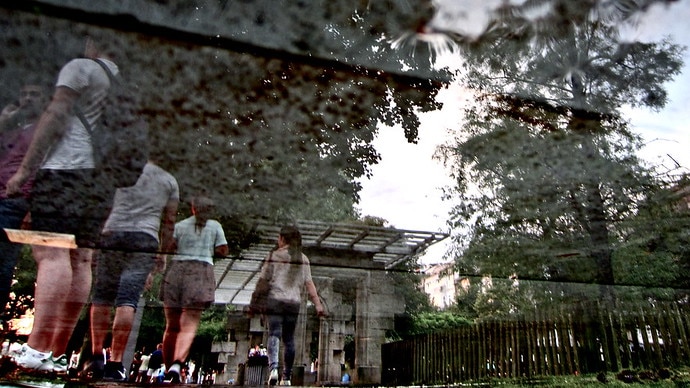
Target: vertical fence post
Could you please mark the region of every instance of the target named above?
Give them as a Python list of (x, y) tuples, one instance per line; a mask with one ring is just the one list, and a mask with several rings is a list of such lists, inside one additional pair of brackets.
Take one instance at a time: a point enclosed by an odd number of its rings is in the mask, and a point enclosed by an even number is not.
[(671, 303), (665, 302), (662, 306), (664, 333), (664, 346), (667, 350), (669, 366), (675, 367), (680, 365), (681, 354), (679, 344), (679, 337), (674, 322), (674, 311)]
[(678, 333), (677, 341), (678, 345), (679, 359), (686, 359), (690, 358), (690, 348), (689, 348), (687, 332), (686, 331), (687, 327), (684, 322), (684, 317), (688, 316), (683, 311), (682, 315), (677, 303), (674, 303), (672, 308), (674, 325)]

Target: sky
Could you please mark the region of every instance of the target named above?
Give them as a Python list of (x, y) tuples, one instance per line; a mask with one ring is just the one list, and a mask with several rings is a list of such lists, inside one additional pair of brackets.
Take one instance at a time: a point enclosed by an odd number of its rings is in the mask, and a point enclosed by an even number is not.
[(647, 143), (642, 152), (643, 157), (652, 162), (673, 168), (673, 158), (683, 167), (681, 171), (690, 173), (690, 137), (687, 131), (687, 124), (690, 117), (690, 95), (687, 90), (690, 83), (690, 22), (690, 1), (682, 0), (669, 7), (656, 7), (651, 11), (646, 19), (642, 20), (639, 29), (634, 37), (643, 41), (658, 41), (666, 35), (670, 35), (673, 41), (687, 47), (684, 56), (685, 64), (681, 74), (666, 88), (669, 93), (669, 103), (661, 112), (654, 112), (647, 110), (640, 110), (630, 111), (629, 116), (638, 131), (645, 139)]
[[(447, 128), (459, 128), (461, 121), (460, 112), (467, 93), (457, 86), (440, 91), (439, 99), (445, 104), (440, 111), (422, 114), (418, 144), (408, 144), (401, 128), (382, 127), (374, 144), (382, 158), (381, 162), (372, 168), (372, 178), (360, 181), (363, 186), (359, 208), (362, 214), (385, 218), (391, 226), (399, 229), (450, 232), (446, 222), (452, 202), (442, 201), (442, 188), (452, 184), (447, 171), (440, 161), (432, 159), (437, 146), (444, 144), (449, 135)], [(684, 55), (685, 66), (681, 74), (668, 86), (669, 104), (660, 112), (639, 109), (626, 111), (635, 131), (643, 137), (645, 145), (639, 155), (651, 163), (664, 166), (677, 172), (690, 172), (690, 137), (686, 131), (687, 122), (690, 115), (690, 95), (686, 91), (690, 83), (690, 54), (686, 51)], [(669, 7), (655, 7), (639, 20), (639, 27), (634, 30), (626, 30), (623, 35), (628, 39), (644, 41), (656, 41), (669, 34), (674, 42), (690, 47), (690, 0), (682, 0)], [(450, 238), (431, 246), (422, 257), (422, 263), (430, 264), (448, 261), (444, 256), (449, 246)]]
[[(362, 199), (359, 207), (362, 214), (381, 217), (388, 221), (390, 226), (400, 229), (435, 232), (449, 232), (446, 222), (451, 203), (441, 200), (443, 187), (449, 186), (452, 182), (446, 169), (440, 161), (433, 158), (436, 148), (444, 143), (450, 134), (447, 129), (460, 127), (461, 119), (458, 114), (462, 108), (463, 95), (457, 88), (440, 90), (439, 99), (445, 103), (440, 111), (424, 113), (420, 119), (419, 140), (417, 144), (408, 143), (401, 127), (382, 127), (374, 143), (376, 150), (381, 154), (382, 160), (372, 168), (372, 179), (362, 181), (363, 189), (360, 194)], [(424, 262), (431, 264), (445, 261), (443, 257), (450, 239), (446, 239), (429, 248), (424, 256)]]

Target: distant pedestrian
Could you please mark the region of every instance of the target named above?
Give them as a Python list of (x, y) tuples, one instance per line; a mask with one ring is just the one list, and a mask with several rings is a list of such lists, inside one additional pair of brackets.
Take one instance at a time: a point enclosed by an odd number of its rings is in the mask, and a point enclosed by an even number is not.
[(148, 360), (148, 367), (147, 372), (148, 382), (156, 382), (160, 373), (161, 369), (165, 368), (163, 356), (163, 344), (161, 343), (157, 345), (156, 350), (152, 352)]
[(148, 376), (148, 367), (149, 363), (150, 355), (142, 351), (141, 360), (138, 372), (136, 378), (135, 383), (144, 383), (149, 382), (150, 378)]
[[(267, 315), (268, 327), (268, 358), (270, 371), (268, 384), (275, 385), (279, 382), (279, 347), (281, 338), (285, 346), (283, 355), (284, 365), (280, 381), (282, 385), (290, 385), (296, 349), (294, 335), (301, 304), (302, 292), (306, 289), (308, 296), (314, 305), (318, 316), (325, 316), (325, 312), (312, 279), (309, 260), (302, 252), (302, 239), (301, 234), (295, 226), (284, 226), (280, 231), (278, 238), (277, 249), (273, 250), (266, 259), (261, 269), (259, 282), (270, 285), (266, 295), (259, 297), (253, 294), (252, 301), (263, 300), (265, 304), (261, 306), (250, 306), (250, 313), (259, 313)], [(255, 294), (263, 291), (257, 290)]]

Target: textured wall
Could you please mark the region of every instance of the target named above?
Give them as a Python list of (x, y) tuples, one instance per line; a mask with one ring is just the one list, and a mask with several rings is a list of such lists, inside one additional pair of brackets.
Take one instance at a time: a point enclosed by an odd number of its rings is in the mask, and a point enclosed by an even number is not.
[(56, 11), (66, 16), (92, 20), (107, 24), (125, 15), (129, 22), (116, 22), (120, 27), (129, 28), (162, 27), (181, 32), (197, 34), (210, 40), (221, 41), (227, 39), (238, 43), (237, 47), (248, 44), (255, 47), (239, 48), (249, 50), (266, 49), (330, 60), (398, 73), (406, 73), (424, 78), (440, 76), (429, 66), (429, 51), (426, 45), (394, 50), (390, 44), (397, 39), (406, 37), (420, 29), (432, 16), (431, 2), (427, 0), (415, 2), (404, 0), (323, 0), (305, 1), (283, 0), (218, 0), (214, 1), (192, 0), (165, 1), (143, 0), (41, 0), (32, 2), (24, 2), (57, 7)]

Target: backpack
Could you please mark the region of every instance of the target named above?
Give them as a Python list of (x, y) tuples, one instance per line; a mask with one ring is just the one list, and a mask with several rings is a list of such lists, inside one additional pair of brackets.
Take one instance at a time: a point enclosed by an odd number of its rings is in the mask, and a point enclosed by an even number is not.
[(98, 59), (91, 59), (101, 66), (108, 76), (110, 84), (105, 102), (100, 124), (92, 128), (81, 111), (75, 107), (75, 112), (91, 136), (95, 165), (97, 171), (106, 184), (116, 188), (134, 186), (141, 175), (148, 160), (149, 141), (148, 136), (148, 125), (139, 115), (136, 100), (130, 89), (125, 86), (121, 78), (113, 74), (105, 63)]

